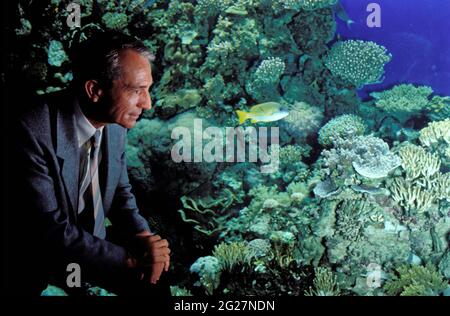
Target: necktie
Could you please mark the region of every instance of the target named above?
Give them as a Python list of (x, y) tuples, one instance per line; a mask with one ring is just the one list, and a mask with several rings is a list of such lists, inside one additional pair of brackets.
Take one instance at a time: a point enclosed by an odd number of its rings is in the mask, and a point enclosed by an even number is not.
[(94, 236), (104, 239), (106, 235), (104, 213), (99, 182), (99, 161), (101, 157), (100, 150), (100, 143), (101, 131), (97, 129), (94, 135), (83, 147), (81, 159), (81, 166), (80, 170), (83, 177), (81, 184), (79, 198), (79, 205), (78, 210), (80, 221), (86, 230), (93, 232)]

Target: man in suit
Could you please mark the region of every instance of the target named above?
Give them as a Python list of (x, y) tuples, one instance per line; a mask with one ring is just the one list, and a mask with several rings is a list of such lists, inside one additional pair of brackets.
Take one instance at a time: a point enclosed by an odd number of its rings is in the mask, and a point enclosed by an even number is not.
[[(79, 265), (82, 281), (101, 287), (120, 295), (171, 295), (164, 272), (168, 271), (170, 262), (168, 241), (151, 232), (146, 220), (140, 215), (128, 179), (125, 155), (126, 131), (134, 126), (142, 112), (151, 108), (149, 90), (153, 83), (150, 61), (155, 58), (140, 41), (117, 32), (103, 32), (81, 43), (74, 51), (72, 58), (74, 79), (70, 89), (44, 98), (21, 116), (14, 131), (13, 150), (15, 169), (11, 174), (13, 191), (20, 197), (13, 199), (8, 214), (8, 236), (14, 243), (7, 254), (9, 286), (20, 294), (39, 294), (49, 282), (71, 289), (67, 287), (68, 265), (74, 263)], [(105, 223), (107, 217), (113, 226), (106, 231)]]

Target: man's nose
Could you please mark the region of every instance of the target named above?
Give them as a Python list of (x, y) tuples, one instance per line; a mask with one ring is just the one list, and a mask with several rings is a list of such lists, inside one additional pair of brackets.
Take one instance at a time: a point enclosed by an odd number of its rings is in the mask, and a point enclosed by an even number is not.
[(152, 103), (151, 99), (150, 94), (148, 91), (143, 98), (140, 101), (138, 105), (138, 106), (144, 110), (148, 110), (151, 109)]

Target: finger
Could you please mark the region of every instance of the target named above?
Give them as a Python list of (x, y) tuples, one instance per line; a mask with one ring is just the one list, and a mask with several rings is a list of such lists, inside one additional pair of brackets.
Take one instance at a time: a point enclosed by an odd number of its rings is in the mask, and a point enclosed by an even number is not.
[(151, 242), (155, 242), (161, 240), (162, 238), (158, 235), (153, 235), (149, 236), (145, 239)]
[(170, 263), (170, 256), (164, 264), (164, 269), (167, 273), (168, 272)]
[(162, 255), (154, 257), (153, 262), (151, 263), (159, 264), (164, 263), (168, 261), (170, 257), (169, 255)]
[(150, 253), (154, 256), (153, 257), (161, 256), (164, 255), (165, 256), (170, 254), (170, 249), (168, 248), (160, 248), (159, 249), (155, 249)]
[(153, 284), (155, 284), (159, 279), (162, 273), (164, 266), (164, 265), (160, 263), (157, 263), (152, 265), (152, 269), (150, 278), (150, 282)]
[(167, 240), (166, 239), (162, 239), (157, 241), (151, 242), (148, 243), (148, 244), (152, 249), (163, 248), (168, 248), (169, 244)]

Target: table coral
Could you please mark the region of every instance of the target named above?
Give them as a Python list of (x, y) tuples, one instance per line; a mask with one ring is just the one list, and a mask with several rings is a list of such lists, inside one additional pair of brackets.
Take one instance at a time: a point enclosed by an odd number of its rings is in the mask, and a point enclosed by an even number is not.
[(358, 88), (368, 84), (373, 84), (381, 81), (384, 73), (384, 66), (390, 61), (392, 57), (385, 47), (379, 45), (374, 42), (358, 40), (348, 40), (346, 41), (340, 41), (333, 45), (325, 60), (325, 65), (329, 68), (333, 75), (337, 76), (349, 83)]

